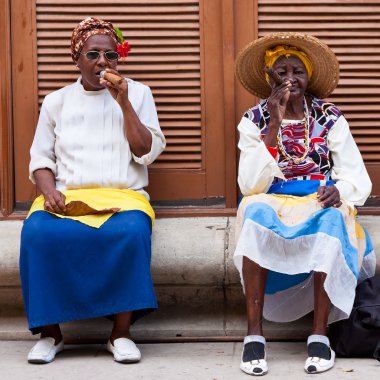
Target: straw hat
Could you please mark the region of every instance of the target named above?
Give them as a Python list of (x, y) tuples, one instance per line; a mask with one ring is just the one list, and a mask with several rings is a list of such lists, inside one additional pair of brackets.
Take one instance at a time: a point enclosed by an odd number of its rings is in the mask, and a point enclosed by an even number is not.
[(235, 74), (246, 89), (253, 94), (262, 99), (269, 97), (271, 93), (271, 88), (265, 78), (265, 63), (264, 59), (266, 50), (279, 45), (287, 45), (296, 47), (306, 53), (310, 59), (313, 65), (313, 72), (308, 84), (307, 92), (312, 94), (321, 99), (330, 95), (337, 86), (339, 78), (339, 63), (333, 51), (324, 43), (315, 37), (307, 34), (292, 32), (280, 32), (267, 35), (250, 43), (244, 48), (239, 53), (235, 63)]

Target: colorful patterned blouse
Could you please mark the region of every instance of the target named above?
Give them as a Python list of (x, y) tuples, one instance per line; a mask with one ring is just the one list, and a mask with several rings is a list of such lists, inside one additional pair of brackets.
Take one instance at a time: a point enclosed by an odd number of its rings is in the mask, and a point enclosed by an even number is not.
[[(309, 123), (310, 127), (309, 134), (310, 141), (309, 148), (309, 154), (303, 162), (296, 164), (286, 159), (284, 155), (279, 151), (278, 165), (286, 178), (287, 180), (310, 179), (331, 179), (332, 162), (327, 144), (327, 137), (330, 130), (342, 114), (342, 113), (335, 105), (316, 98), (311, 95), (311, 107), (309, 107)], [(281, 128), (282, 141), (285, 148), (289, 155), (295, 157), (302, 157), (305, 151), (305, 125), (304, 120), (283, 120)], [(247, 111), (244, 116), (257, 125), (261, 132), (261, 137), (264, 138), (267, 132), (270, 118), (267, 106), (267, 100), (264, 100), (258, 105)]]

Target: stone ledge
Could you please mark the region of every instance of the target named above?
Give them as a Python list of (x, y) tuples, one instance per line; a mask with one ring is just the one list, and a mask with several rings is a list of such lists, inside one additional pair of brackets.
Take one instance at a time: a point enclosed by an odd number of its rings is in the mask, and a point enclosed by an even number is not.
[[(210, 295), (206, 290), (218, 289), (224, 291), (223, 297), (226, 297), (226, 289), (238, 289), (229, 301), (234, 297), (240, 298), (241, 290), (239, 275), (233, 263), (233, 255), (235, 247), (234, 230), (235, 218), (227, 217), (201, 217), (197, 218), (178, 218), (158, 219), (153, 233), (152, 270), (153, 279), (157, 290), (166, 289), (159, 292), (159, 300), (164, 306), (172, 303), (171, 298), (182, 298), (184, 302), (193, 302), (208, 305)], [(0, 226), (0, 301), (1, 309), (18, 310), (22, 309), (19, 270), (18, 266), (20, 237), (22, 222), (18, 221), (1, 221)], [(378, 258), (377, 273), (380, 273), (380, 237), (377, 233), (380, 226), (380, 216), (362, 216), (358, 219), (368, 230), (371, 235)]]
[[(155, 284), (187, 285), (192, 284), (200, 285), (221, 286), (240, 283), (239, 276), (234, 266), (232, 259), (235, 246), (234, 231), (235, 218), (227, 217), (200, 217), (198, 218), (178, 218), (158, 219), (153, 232), (152, 255), (152, 273)], [(7, 286), (20, 286), (18, 261), (19, 257), (20, 234), (22, 226), (22, 221), (0, 221), (0, 287)], [(367, 228), (372, 238), (378, 258), (377, 272), (380, 273), (380, 236), (377, 232), (380, 228), (380, 216), (360, 216), (359, 220), (363, 226)]]
[[(235, 218), (227, 217), (199, 217), (201, 218), (158, 219), (153, 233), (152, 272), (160, 308), (158, 311), (137, 322), (133, 329), (133, 333), (137, 340), (151, 340), (184, 338), (241, 337), (245, 335), (246, 328), (244, 299), (238, 274), (232, 260), (235, 246), (234, 231)], [(28, 331), (23, 312), (18, 263), (20, 236), (22, 221), (1, 221), (0, 229), (0, 340), (33, 339)], [(63, 324), (68, 341), (92, 340), (97, 342), (105, 340), (109, 332), (110, 322), (104, 319), (97, 319)], [(270, 339), (304, 339), (308, 333), (311, 325), (310, 316), (294, 323), (280, 324), (265, 322), (266, 336)], [(380, 273), (380, 236), (376, 233), (380, 226), (380, 216), (362, 216), (358, 219), (368, 230), (371, 235), (378, 258), (377, 272)]]
[[(156, 311), (137, 322), (131, 327), (131, 334), (136, 341), (173, 341), (205, 339), (210, 340), (224, 339), (229, 340), (237, 339), (241, 341), (246, 334), (246, 322), (245, 315), (240, 313), (217, 313), (197, 308), (191, 308), (181, 309), (177, 308)], [(92, 319), (62, 323), (61, 326), (66, 343), (105, 343), (109, 336), (113, 323), (105, 318)], [(301, 319), (291, 323), (276, 323), (264, 321), (263, 326), (265, 335), (268, 340), (305, 340), (309, 334), (312, 326), (312, 315), (310, 314)], [(0, 340), (32, 340), (37, 339), (38, 335), (33, 336), (28, 329), (26, 318), (22, 316), (0, 317)]]
[[(225, 255), (230, 252), (225, 246), (230, 233), (229, 218), (223, 217), (204, 217), (206, 218), (158, 219), (153, 232), (152, 253), (152, 273), (155, 284), (177, 284), (222, 285), (225, 280)], [(0, 286), (20, 286), (19, 269), (19, 250), (22, 221), (2, 221), (0, 225)]]

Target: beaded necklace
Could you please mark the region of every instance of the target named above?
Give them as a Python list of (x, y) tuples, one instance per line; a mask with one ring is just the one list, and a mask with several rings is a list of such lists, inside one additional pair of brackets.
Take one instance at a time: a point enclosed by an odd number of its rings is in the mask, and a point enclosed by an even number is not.
[(310, 127), (309, 122), (309, 116), (307, 103), (305, 97), (303, 98), (304, 108), (304, 114), (305, 136), (305, 151), (302, 157), (294, 157), (289, 154), (286, 150), (285, 146), (284, 146), (282, 137), (281, 128), (280, 127), (277, 136), (277, 142), (278, 148), (286, 160), (293, 162), (294, 164), (298, 164), (304, 161), (308, 155), (309, 153), (309, 147), (310, 143), (309, 132)]

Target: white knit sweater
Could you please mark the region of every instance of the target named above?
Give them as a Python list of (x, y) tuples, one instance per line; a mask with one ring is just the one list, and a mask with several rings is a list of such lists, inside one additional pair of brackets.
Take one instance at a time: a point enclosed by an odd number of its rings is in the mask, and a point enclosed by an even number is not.
[(131, 151), (124, 132), (122, 111), (119, 105), (112, 97), (107, 89), (96, 91), (87, 91), (83, 88), (80, 77), (77, 82), (47, 95), (43, 102), (35, 135), (31, 150), (31, 160), (29, 168), (31, 182), (36, 183), (33, 174), (36, 169), (48, 168), (53, 172), (56, 178), (56, 186), (58, 190), (101, 187), (135, 190), (149, 197), (143, 189), (148, 183), (147, 165), (151, 164), (165, 148), (165, 138), (160, 128), (153, 98), (149, 87), (127, 78), (129, 99), (140, 120), (152, 134), (152, 143), (150, 152), (141, 157), (136, 157)]

